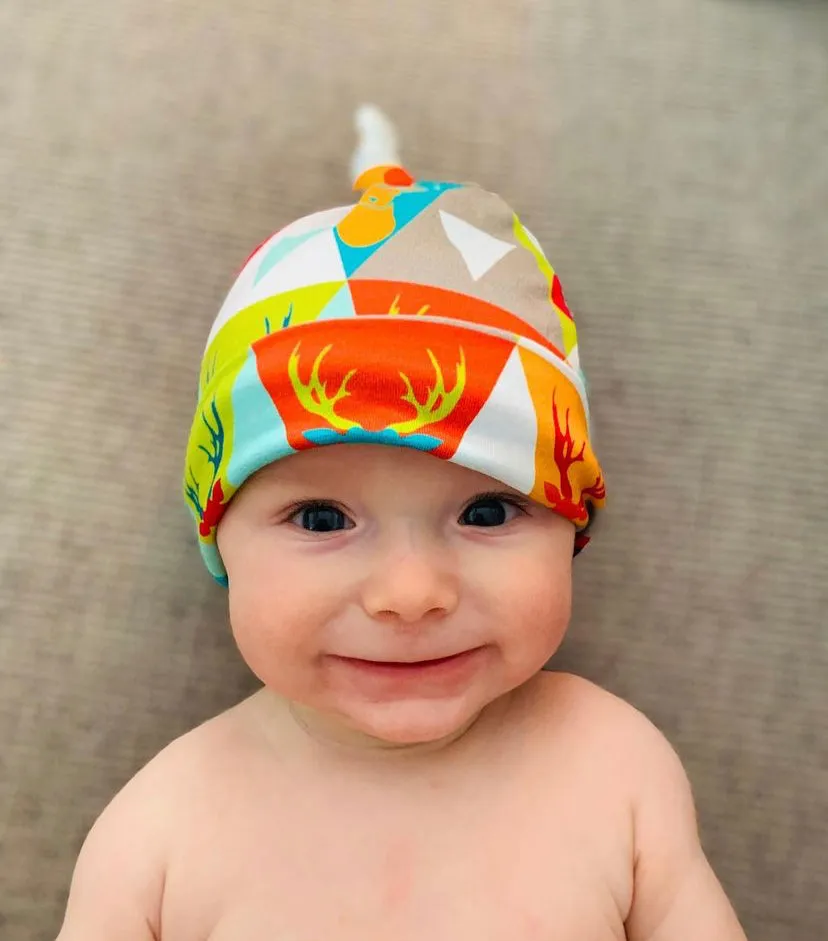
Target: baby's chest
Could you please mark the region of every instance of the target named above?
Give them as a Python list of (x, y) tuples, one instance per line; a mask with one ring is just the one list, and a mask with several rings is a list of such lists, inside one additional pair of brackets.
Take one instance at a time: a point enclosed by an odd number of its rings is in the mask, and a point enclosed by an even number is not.
[(516, 941), (622, 941), (625, 898), (630, 886), (623, 855), (613, 849), (613, 832), (599, 833), (587, 823), (561, 820), (555, 828), (539, 820), (529, 821), (517, 805), (511, 821), (486, 819), (485, 815), (435, 828), (432, 820), (421, 827), (388, 824), (380, 830), (358, 826), (344, 815), (336, 827), (262, 826), (242, 840), (237, 833), (225, 840), (215, 836), (210, 853), (191, 859), (191, 865), (168, 883), (162, 941), (420, 941), (450, 941), (478, 939)]

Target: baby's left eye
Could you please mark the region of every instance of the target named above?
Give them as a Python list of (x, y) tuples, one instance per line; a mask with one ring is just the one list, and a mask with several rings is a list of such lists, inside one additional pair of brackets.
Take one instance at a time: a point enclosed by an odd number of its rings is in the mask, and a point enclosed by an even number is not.
[(468, 505), (461, 515), (459, 521), (463, 525), (478, 527), (495, 527), (504, 525), (516, 517), (520, 511), (520, 507), (507, 500), (496, 498), (481, 498)]
[(315, 533), (328, 533), (353, 528), (353, 523), (342, 510), (331, 504), (316, 504), (306, 505), (293, 514), (290, 521), (302, 529)]

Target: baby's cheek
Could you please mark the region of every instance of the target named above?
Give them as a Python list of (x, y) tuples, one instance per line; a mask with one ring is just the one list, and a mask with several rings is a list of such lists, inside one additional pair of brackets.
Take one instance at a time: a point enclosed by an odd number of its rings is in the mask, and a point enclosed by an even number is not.
[(282, 695), (292, 698), (302, 698), (296, 694), (302, 685), (302, 660), (296, 655), (296, 649), (287, 636), (273, 627), (271, 623), (261, 620), (237, 618), (233, 625), (233, 632), (236, 645), (243, 660), (254, 675), (268, 688)]
[(230, 585), (230, 615), (231, 627), (238, 650), (251, 671), (267, 686), (283, 695), (304, 700), (308, 689), (318, 683), (316, 661), (320, 646), (324, 645), (325, 613), (321, 608), (324, 602), (324, 594), (300, 573), (288, 567), (281, 573), (271, 572), (267, 578), (245, 578), (244, 582)]
[(547, 648), (556, 649), (560, 643), (568, 625), (571, 613), (571, 571), (568, 563), (545, 564), (545, 560), (533, 559), (513, 569), (511, 576), (513, 582), (510, 594), (512, 601), (510, 608), (515, 630), (527, 644), (539, 648), (539, 655), (549, 655)]
[(238, 648), (245, 661), (257, 676), (264, 681), (263, 671), (272, 671), (275, 664), (285, 661), (286, 647), (289, 637), (284, 609), (274, 585), (267, 589), (258, 581), (250, 582), (246, 580), (242, 583), (230, 583), (229, 613), (232, 632)]
[(500, 576), (508, 588), (509, 595), (520, 601), (522, 605), (536, 605), (540, 608), (545, 607), (568, 607), (571, 595), (571, 579), (572, 571), (571, 560), (541, 544), (536, 552), (526, 551), (517, 556), (510, 565), (504, 567), (504, 573)]

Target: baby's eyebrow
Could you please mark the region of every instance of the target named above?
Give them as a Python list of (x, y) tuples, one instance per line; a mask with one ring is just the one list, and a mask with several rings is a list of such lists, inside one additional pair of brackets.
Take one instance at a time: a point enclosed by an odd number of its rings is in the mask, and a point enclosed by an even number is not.
[[(348, 495), (334, 486), (326, 486), (322, 484), (317, 486), (304, 481), (296, 481), (262, 488), (268, 499), (286, 503), (296, 503), (310, 501), (321, 501), (339, 503), (347, 502)], [(353, 494), (350, 495), (353, 500)]]

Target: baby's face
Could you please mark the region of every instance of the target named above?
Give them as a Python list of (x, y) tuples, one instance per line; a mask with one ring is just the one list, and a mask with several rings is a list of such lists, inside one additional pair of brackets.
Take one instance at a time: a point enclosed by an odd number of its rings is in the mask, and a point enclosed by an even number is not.
[(247, 482), (231, 503), (218, 531), (218, 543), (229, 577), (230, 618), (235, 639), (246, 662), (266, 686), (317, 716), (348, 730), (396, 744), (436, 741), (461, 729), (492, 701), (531, 678), (558, 648), (569, 620), (574, 529), (569, 522), (488, 477), (416, 451), (381, 446), (344, 444), (309, 450), (272, 465)]

